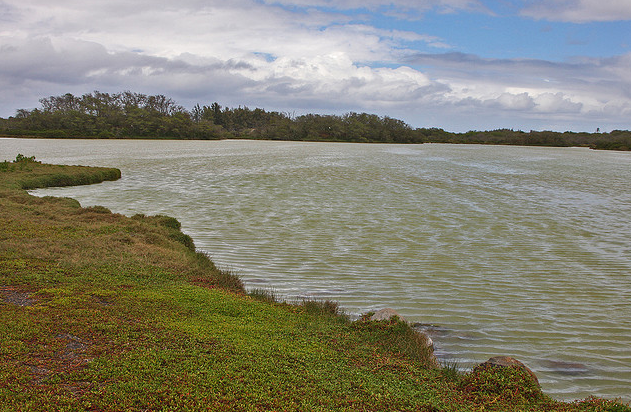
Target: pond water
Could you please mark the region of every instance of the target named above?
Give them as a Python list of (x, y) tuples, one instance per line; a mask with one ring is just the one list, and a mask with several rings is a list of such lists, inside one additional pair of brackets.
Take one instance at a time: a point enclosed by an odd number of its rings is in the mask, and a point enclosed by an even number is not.
[(123, 179), (90, 186), (37, 190), (34, 194), (74, 197), (84, 206), (101, 204), (120, 214), (166, 214), (178, 218), (199, 249), (206, 251), (219, 266), (231, 268), (240, 274), (248, 288), (268, 288), (287, 300), (309, 297), (336, 300), (348, 312), (355, 315), (391, 306), (410, 321), (425, 324), (435, 343), (438, 358), (467, 368), (496, 355), (512, 355), (535, 371), (545, 391), (557, 399), (570, 400), (592, 395), (631, 401), (631, 154), (584, 149), (463, 145), (384, 145), (292, 142), (230, 141), (34, 140), (0, 139), (0, 160), (13, 159), (19, 153), (50, 163), (120, 167)]

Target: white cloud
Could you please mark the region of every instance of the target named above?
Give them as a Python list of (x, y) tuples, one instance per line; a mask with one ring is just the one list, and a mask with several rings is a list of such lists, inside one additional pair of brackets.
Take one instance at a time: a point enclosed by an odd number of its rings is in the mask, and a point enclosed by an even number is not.
[(429, 78), (422, 73), (408, 67), (388, 68), (372, 68), (355, 64), (346, 53), (339, 52), (324, 55), (300, 58), (279, 58), (272, 62), (260, 60), (254, 70), (246, 69), (238, 71), (245, 77), (252, 78), (257, 82), (247, 89), (250, 94), (270, 99), (299, 101), (305, 99), (323, 108), (329, 103), (337, 105), (343, 104), (347, 107), (356, 107), (361, 104), (374, 107), (386, 105), (394, 105), (416, 100), (421, 92), (437, 86)]
[(27, 37), (39, 36), (73, 38), (100, 43), (112, 51), (142, 50), (146, 54), (165, 57), (173, 57), (185, 52), (201, 56), (210, 56), (222, 59), (241, 58), (255, 52), (294, 57), (324, 54), (331, 51), (344, 51), (358, 61), (388, 61), (401, 54), (407, 42), (424, 42), (432, 47), (447, 48), (443, 39), (408, 31), (385, 30), (359, 24), (348, 25), (349, 17), (343, 14), (318, 11), (301, 12), (263, 5), (252, 0), (230, 1), (232, 2), (184, 0), (175, 5), (165, 0), (157, 0), (151, 3), (114, 0), (107, 2), (87, 2), (69, 1), (59, 4), (38, 0), (8, 0), (7, 6), (18, 10), (22, 18), (5, 28), (7, 35)]
[(618, 21), (631, 20), (631, 1), (627, 0), (559, 0), (555, 1), (543, 0), (538, 0), (521, 10), (522, 14), (526, 16), (553, 21), (560, 21), (580, 23), (599, 21)]
[(508, 110), (518, 110), (522, 111), (527, 110), (534, 108), (535, 104), (532, 98), (526, 92), (515, 94), (504, 92), (494, 99), (485, 101), (486, 104), (490, 106)]
[[(423, 42), (435, 47), (447, 47), (440, 38), (409, 31), (379, 29), (365, 24), (345, 24), (349, 16), (318, 11), (292, 11), (247, 0), (229, 2), (184, 0), (175, 6), (165, 0), (133, 2), (114, 0), (107, 2), (70, 1), (52, 4), (42, 0), (9, 1), (5, 5), (15, 11), (11, 15), (20, 15), (0, 33), (0, 45), (16, 50), (0, 66), (7, 76), (15, 74), (17, 81), (36, 80), (74, 84), (79, 83), (114, 84), (118, 81), (124, 84), (153, 84), (160, 78), (168, 88), (171, 83), (188, 84), (193, 80), (214, 85), (217, 79), (233, 78), (243, 84), (266, 81), (277, 87), (293, 83), (284, 90), (300, 90), (306, 87), (316, 93), (332, 93), (337, 89), (365, 89), (392, 86), (399, 91), (414, 88), (411, 84), (423, 77), (419, 72), (413, 80), (403, 69), (372, 69), (366, 66), (374, 62), (395, 64), (404, 55), (412, 53), (405, 45), (410, 42)], [(46, 65), (34, 64), (39, 61), (48, 61)]]
[(562, 92), (552, 93), (543, 93), (534, 98), (533, 100), (536, 105), (536, 110), (545, 113), (580, 113), (582, 108), (583, 104), (574, 102), (563, 94)]
[(476, 56), (456, 53), (420, 55), (407, 62), (425, 67), (427, 77), (448, 87), (450, 91), (440, 94), (439, 102), (445, 112), (453, 112), (454, 108), (471, 122), (476, 122), (475, 116), (499, 128), (502, 118), (506, 118), (507, 127), (518, 127), (519, 121), (545, 123), (559, 121), (553, 125), (568, 124), (567, 128), (572, 130), (591, 121), (615, 124), (622, 128), (629, 128), (624, 113), (628, 113), (631, 106), (631, 81), (629, 74), (631, 54), (614, 58), (596, 59), (583, 59), (572, 62), (553, 62), (537, 60), (511, 59), (483, 59)]
[(40, 97), (68, 92), (80, 94), (96, 90), (115, 92), (128, 89), (136, 92), (167, 94), (186, 106), (217, 101), (224, 105), (247, 105), (287, 111), (369, 111), (404, 119), (421, 127), (434, 118), (438, 127), (477, 128), (479, 124), (496, 122), (504, 116), (514, 123), (524, 119), (570, 119), (599, 118), (616, 123), (631, 110), (631, 55), (565, 62), (519, 59), (487, 59), (463, 53), (417, 54), (418, 42), (436, 50), (452, 47), (439, 37), (410, 30), (393, 30), (374, 27), (369, 19), (351, 18), (343, 10), (359, 8), (397, 13), (412, 9), (419, 13), (432, 9), (441, 11), (483, 9), (481, 2), (466, 0), (389, 1), (381, 0), (304, 0), (252, 1), (182, 0), (176, 4), (166, 0), (98, 1), (0, 0), (0, 67), (0, 116), (12, 115), (17, 108), (34, 106)]
[(441, 11), (470, 10), (486, 9), (479, 0), (400, 0), (396, 1), (380, 0), (264, 0), (268, 4), (279, 4), (287, 6), (312, 7), (327, 7), (340, 10), (361, 9), (377, 10), (386, 8), (408, 10), (414, 10), (418, 12), (423, 12), (430, 9), (437, 9)]

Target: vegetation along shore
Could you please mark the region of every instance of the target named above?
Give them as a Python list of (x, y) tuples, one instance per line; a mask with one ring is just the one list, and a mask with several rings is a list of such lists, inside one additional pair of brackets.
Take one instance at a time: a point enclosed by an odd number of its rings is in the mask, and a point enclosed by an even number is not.
[(370, 321), (369, 314), (353, 322), (331, 301), (278, 302), (270, 291), (246, 291), (237, 275), (217, 268), (206, 255), (197, 251), (191, 238), (180, 231), (180, 223), (173, 217), (136, 215), (129, 218), (99, 206), (83, 208), (74, 199), (30, 196), (24, 189), (57, 185), (87, 184), (120, 178), (118, 169), (43, 164), (30, 157), (19, 155), (15, 160), (0, 162), (0, 411), (151, 411), (155, 410), (272, 411), (631, 411), (629, 407), (613, 401), (593, 398), (569, 403), (555, 401), (541, 391), (535, 379), (520, 367), (480, 367), (470, 371), (436, 363), (427, 338), (396, 317)]
[(286, 113), (245, 107), (231, 108), (223, 107), (216, 102), (209, 105), (197, 105), (190, 111), (179, 105), (172, 99), (162, 95), (149, 96), (128, 91), (112, 94), (96, 91), (79, 97), (71, 94), (41, 98), (41, 108), (30, 110), (18, 109), (15, 116), (0, 120), (0, 135), (20, 137), (76, 138), (119, 138), (220, 139), (238, 138), (280, 140), (364, 142), (377, 143), (463, 143), (568, 147), (577, 146), (613, 150), (631, 150), (631, 130), (616, 130), (606, 133), (535, 131), (525, 131), (506, 129), (460, 133), (449, 132), (439, 128), (413, 128), (401, 120), (364, 113), (348, 113), (342, 116), (311, 114), (296, 116)]

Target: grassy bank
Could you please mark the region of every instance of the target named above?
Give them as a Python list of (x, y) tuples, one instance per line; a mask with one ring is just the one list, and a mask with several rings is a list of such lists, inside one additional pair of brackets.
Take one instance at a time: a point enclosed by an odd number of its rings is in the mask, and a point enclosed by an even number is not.
[(53, 411), (57, 410), (122, 411), (164, 410), (269, 411), (345, 410), (350, 411), (631, 411), (614, 402), (592, 399), (575, 403), (556, 402), (539, 391), (522, 371), (510, 369), (461, 374), (454, 368), (436, 368), (422, 338), (401, 321), (350, 321), (330, 302), (277, 303), (266, 293), (246, 294), (238, 277), (217, 268), (208, 257), (196, 251), (192, 240), (180, 231), (178, 220), (164, 216), (121, 216), (101, 207), (82, 208), (74, 199), (30, 196), (23, 189), (62, 184), (82, 184), (117, 179), (121, 173), (115, 169), (44, 165), (20, 156), (15, 162), (0, 163), (0, 411)]

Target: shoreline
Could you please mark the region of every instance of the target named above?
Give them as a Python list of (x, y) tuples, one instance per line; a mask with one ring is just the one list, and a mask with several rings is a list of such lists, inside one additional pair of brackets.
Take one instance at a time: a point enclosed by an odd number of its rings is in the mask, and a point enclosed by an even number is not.
[(385, 145), (389, 144), (398, 145), (448, 144), (457, 145), (505, 146), (523, 147), (560, 148), (584, 148), (599, 151), (622, 152), (631, 152), (631, 147), (613, 148), (594, 147), (589, 144), (563, 145), (545, 144), (526, 144), (519, 142), (508, 142), (504, 143), (477, 141), (437, 141), (409, 142), (379, 141), (360, 141), (305, 139), (273, 139), (253, 138), (250, 136), (218, 138), (214, 139), (192, 138), (162, 137), (110, 137), (86, 136), (72, 137), (38, 136), (24, 135), (16, 136), (0, 134), (0, 139), (31, 139), (36, 140), (40, 139), (63, 140), (92, 140), (96, 141), (115, 140), (132, 140), (179, 141), (259, 141), (282, 142), (334, 143), (367, 144)]
[[(22, 322), (46, 322), (47, 313), (58, 316), (56, 323), (46, 326), (55, 328), (50, 336), (42, 335), (42, 339), (50, 339), (51, 349), (62, 348), (60, 352), (51, 352), (50, 357), (34, 374), (35, 383), (33, 388), (37, 388), (43, 384), (67, 402), (73, 405), (73, 398), (66, 393), (63, 385), (53, 389), (44, 383), (54, 374), (63, 373), (54, 366), (55, 353), (63, 354), (73, 361), (85, 356), (97, 355), (95, 364), (81, 362), (76, 365), (77, 369), (73, 372), (85, 379), (90, 376), (97, 380), (99, 371), (108, 364), (100, 362), (97, 352), (99, 345), (111, 345), (106, 339), (101, 343), (99, 336), (107, 336), (116, 344), (108, 350), (118, 354), (118, 340), (122, 345), (128, 338), (127, 333), (132, 333), (134, 329), (127, 331), (126, 320), (131, 315), (142, 332), (161, 342), (163, 338), (170, 345), (177, 345), (178, 349), (172, 355), (179, 356), (183, 352), (192, 354), (197, 352), (186, 352), (195, 349), (200, 342), (194, 343), (196, 338), (187, 331), (193, 325), (188, 322), (205, 322), (203, 329), (190, 329), (201, 336), (207, 336), (221, 349), (229, 335), (229, 351), (221, 356), (226, 356), (233, 351), (257, 357), (258, 362), (266, 363), (265, 357), (272, 356), (272, 363), (266, 364), (266, 368), (273, 368), (273, 363), (283, 364), (305, 350), (308, 356), (304, 359), (319, 367), (324, 367), (331, 361), (334, 367), (329, 374), (342, 373), (344, 377), (337, 381), (344, 386), (351, 376), (362, 376), (361, 381), (370, 386), (373, 379), (377, 385), (372, 390), (382, 386), (390, 388), (387, 392), (378, 392), (389, 398), (387, 405), (398, 405), (400, 410), (412, 410), (412, 403), (417, 402), (441, 409), (448, 406), (457, 411), (461, 402), (464, 409), (472, 402), (476, 405), (486, 405), (490, 402), (498, 402), (497, 393), (488, 398), (484, 393), (470, 399), (468, 397), (477, 386), (466, 386), (467, 390), (452, 386), (440, 370), (420, 369), (407, 358), (416, 352), (405, 353), (415, 347), (393, 349), (403, 341), (390, 340), (399, 333), (407, 334), (406, 329), (398, 323), (352, 323), (348, 324), (326, 314), (321, 306), (309, 303), (310, 306), (293, 307), (282, 304), (259, 304), (249, 296), (226, 294), (213, 287), (204, 279), (196, 265), (204, 261), (202, 257), (197, 255), (179, 229), (175, 219), (166, 217), (152, 217), (142, 216), (126, 217), (112, 213), (103, 207), (80, 208), (74, 200), (59, 198), (36, 198), (27, 194), (18, 196), (17, 192), (5, 192), (14, 194), (0, 197), (3, 207), (10, 213), (26, 214), (28, 223), (32, 219), (43, 222), (37, 226), (21, 225), (24, 229), (35, 235), (35, 244), (39, 245), (35, 257), (44, 252), (49, 253), (50, 264), (46, 261), (34, 260), (26, 254), (16, 262), (12, 256), (0, 255), (3, 262), (3, 269), (11, 268), (11, 271), (0, 270), (4, 283), (11, 279), (20, 283), (24, 278), (15, 276), (30, 276), (35, 273), (44, 273), (45, 288), (35, 286), (43, 280), (32, 279), (29, 288), (34, 289), (31, 295), (36, 301), (34, 306), (14, 307), (4, 305), (0, 307), (3, 311), (9, 311)], [(101, 392), (98, 385), (93, 387), (89, 386), (79, 391), (81, 399), (88, 399), (95, 404), (106, 405), (102, 402), (116, 402), (109, 406), (138, 399), (146, 405), (153, 405), (151, 395), (163, 400), (162, 405), (175, 402), (181, 406), (194, 399), (186, 397), (175, 400), (165, 400), (153, 389), (142, 391), (135, 389), (128, 393), (129, 398), (112, 400), (110, 391)], [(567, 404), (551, 402), (533, 392), (526, 391), (526, 386), (521, 383), (516, 386), (511, 386), (512, 390), (517, 390), (521, 397), (501, 398), (500, 405), (507, 410), (517, 410), (522, 405), (529, 404), (532, 410), (538, 410), (535, 402), (542, 402), (547, 406), (542, 410), (554, 410), (558, 407), (568, 408)], [(151, 259), (159, 259), (161, 263), (153, 269), (141, 265), (134, 269), (135, 265), (124, 264), (130, 272), (121, 278), (118, 266), (101, 266), (105, 259), (113, 259), (114, 264), (120, 258), (121, 250), (131, 253), (136, 245), (142, 247), (143, 253), (150, 252)], [(440, 382), (440, 391), (446, 396), (445, 400), (435, 399), (427, 394), (420, 396), (419, 392), (418, 379)], [(194, 267), (181, 266), (181, 270), (190, 270), (190, 277), (163, 269), (161, 265), (172, 266), (175, 261), (159, 257), (165, 253), (169, 256), (184, 256), (188, 266), (192, 263)], [(130, 359), (132, 363), (126, 366), (136, 368), (135, 358), (147, 367), (146, 363), (153, 355), (151, 344), (149, 340), (145, 345), (130, 349), (138, 352), (138, 358), (134, 357)], [(320, 397), (328, 391), (320, 392), (329, 384), (327, 375), (323, 381), (313, 374), (314, 383), (319, 389), (313, 395), (322, 402), (332, 402), (333, 409), (339, 409), (338, 400)], [(254, 381), (265, 387), (269, 384), (270, 391), (279, 384), (273, 382), (279, 375), (268, 375), (265, 369), (261, 370), (263, 375), (259, 376), (255, 369), (252, 378), (260, 379), (264, 376), (273, 381)], [(276, 339), (263, 341), (258, 339), (259, 333), (250, 336), (242, 326), (242, 322), (247, 322), (248, 327), (265, 331), (262, 336), (271, 333)], [(361, 404), (378, 406), (379, 402), (361, 389), (356, 400)], [(115, 372), (104, 369), (107, 373), (123, 374), (116, 378), (135, 382), (131, 388), (139, 388), (143, 380), (135, 381), (133, 377), (125, 374), (124, 370)], [(213, 362), (217, 355), (215, 346), (210, 346), (210, 359), (201, 352), (197, 353), (197, 359), (204, 362)], [(281, 347), (289, 345), (292, 349), (287, 352), (283, 351), (276, 355), (275, 349), (269, 353), (264, 350), (258, 355), (259, 350), (269, 348), (270, 343), (273, 347), (281, 343)], [(248, 390), (242, 393), (243, 398), (238, 401), (245, 405), (252, 405), (255, 400), (246, 395), (255, 388), (248, 386)], [(174, 333), (187, 341), (187, 346), (180, 346), (168, 336)], [(352, 368), (346, 372), (346, 356), (350, 356), (351, 364), (360, 362), (361, 368)], [(85, 238), (88, 255), (84, 254), (81, 248), (74, 247), (77, 241), (83, 242)], [(470, 375), (460, 378), (454, 376), (448, 379), (463, 379), (463, 385), (473, 385)], [(226, 361), (228, 368), (234, 362), (241, 366), (241, 359), (229, 357)], [(169, 326), (173, 322), (188, 326), (181, 331)], [(156, 371), (168, 367), (175, 367), (182, 362), (165, 365), (157, 364)], [(396, 382), (392, 382), (390, 375), (381, 376), (383, 368), (396, 376)], [(265, 398), (268, 403), (282, 409), (282, 404), (277, 404), (277, 399)], [(11, 226), (2, 229), (17, 236), (20, 232)], [(326, 362), (320, 365), (320, 351), (327, 351)], [(295, 384), (291, 383), (290, 388), (304, 388), (304, 382), (298, 380)], [(214, 372), (201, 364), (196, 366), (197, 370), (205, 370), (208, 375)], [(294, 389), (287, 389), (295, 402), (303, 399), (294, 394)], [(597, 405), (603, 409), (612, 403), (606, 401), (598, 401)], [(15, 249), (15, 253), (25, 249), (30, 240)], [(36, 399), (47, 404), (46, 396), (34, 395)], [(393, 395), (401, 384), (405, 391), (399, 395)], [(108, 382), (112, 390), (117, 390), (117, 381)], [(41, 248), (42, 242), (50, 242), (51, 249)], [(220, 323), (209, 323), (205, 319), (222, 319)], [(29, 215), (28, 209), (37, 211), (42, 210), (41, 214)], [(214, 301), (220, 303), (211, 310), (207, 305)], [(81, 256), (89, 261), (75, 260), (73, 255)], [(200, 385), (191, 375), (190, 385)], [(227, 329), (224, 333), (216, 329), (217, 324)], [(94, 324), (95, 316), (100, 329), (91, 329)], [(162, 313), (161, 306), (167, 304), (169, 309)], [(179, 387), (175, 381), (169, 381), (174, 389)], [(70, 235), (78, 231), (84, 235), (77, 237)], [(105, 280), (94, 284), (93, 277)], [(20, 269), (20, 262), (26, 262), (27, 267)], [(377, 360), (372, 355), (365, 357), (369, 353), (379, 354)], [(157, 354), (165, 350), (156, 345)], [(103, 287), (112, 282), (118, 287)], [(2, 391), (0, 391), (0, 400), (5, 399)], [(100, 269), (91, 268), (95, 262)], [(296, 330), (291, 325), (298, 321)], [(102, 250), (93, 248), (96, 243)], [(312, 344), (318, 349), (313, 353)], [(142, 255), (138, 255), (138, 259), (146, 259)], [(223, 367), (217, 371), (230, 370)], [(259, 318), (258, 312), (266, 315)], [(37, 325), (33, 323), (32, 328), (38, 329)], [(74, 276), (67, 278), (66, 272)], [(89, 323), (82, 323), (89, 319), (93, 320)], [(354, 352), (358, 348), (365, 348), (358, 352)], [(18, 395), (13, 402), (22, 398)], [(20, 337), (10, 335), (14, 340)], [(348, 394), (355, 393), (350, 388)], [(196, 284), (204, 287), (191, 287)], [(346, 392), (337, 394), (343, 397)], [(495, 373), (484, 379), (494, 377)], [(64, 233), (61, 237), (55, 233)], [(33, 164), (33, 169), (40, 167)], [(23, 205), (30, 205), (26, 210)], [(222, 314), (219, 318), (214, 313)], [(157, 305), (153, 302), (164, 302)], [(29, 391), (34, 389), (20, 388)], [(20, 200), (16, 204), (13, 199)], [(61, 268), (62, 272), (53, 268)], [(289, 340), (284, 336), (292, 336)], [(278, 372), (285, 370), (283, 366)], [(86, 371), (91, 375), (83, 375)], [(10, 328), (11, 333), (17, 332)], [(234, 333), (229, 331), (234, 327)], [(117, 367), (115, 362), (111, 367)], [(119, 362), (126, 360), (122, 357)], [(7, 241), (10, 237), (3, 237)], [(110, 250), (110, 246), (117, 246)], [(70, 374), (65, 381), (71, 378)], [(233, 317), (237, 322), (233, 323)], [(64, 250), (68, 251), (60, 254)]]
[[(180, 214), (177, 209), (169, 208), (162, 209), (160, 204), (155, 204), (149, 205), (143, 209), (142, 204), (146, 202), (143, 201), (136, 203), (132, 206), (131, 202), (134, 200), (130, 197), (127, 201), (128, 201), (131, 207), (127, 209), (116, 209), (119, 210), (133, 210), (137, 211), (150, 210), (163, 210), (167, 214), (174, 216), (182, 217), (183, 220), (188, 226), (186, 233), (192, 236), (196, 239), (198, 239), (198, 237), (192, 233), (196, 233), (201, 236), (199, 241), (203, 242), (202, 236), (206, 236), (197, 231), (198, 232), (191, 232), (190, 229), (192, 229), (194, 225), (198, 225), (199, 227), (212, 227), (214, 226), (208, 226), (209, 223), (204, 223), (200, 226), (198, 222), (195, 218), (194, 213), (190, 214), (185, 210), (183, 209)], [(173, 143), (165, 144), (164, 146), (167, 150), (171, 152), (180, 148), (188, 147), (190, 149), (181, 149), (187, 151), (193, 150), (194, 151), (198, 148), (209, 147), (224, 148), (228, 147), (230, 149), (218, 149), (222, 153), (227, 150), (231, 152), (235, 151), (231, 148), (237, 148), (235, 147), (244, 148), (248, 152), (257, 152), (262, 149), (265, 153), (268, 149), (273, 151), (275, 146), (268, 144), (263, 144), (252, 146), (256, 148), (252, 150), (246, 148), (250, 147), (248, 142), (239, 143), (235, 142), (232, 143), (228, 142), (226, 143), (213, 144), (207, 145), (203, 143), (197, 144), (194, 143), (190, 144), (185, 144)], [(547, 153), (554, 153), (554, 157), (559, 156), (563, 158), (567, 155), (569, 159), (575, 157), (570, 153), (576, 153), (577, 158), (585, 158), (589, 157), (595, 159), (608, 159), (611, 155), (603, 154), (599, 156), (596, 154), (588, 155), (583, 152), (579, 152), (574, 150), (569, 151), (561, 150), (533, 149), (529, 149), (526, 151), (536, 157), (540, 154), (544, 156)], [(523, 353), (518, 346), (518, 348), (515, 351), (511, 350), (510, 345), (505, 345), (500, 346), (506, 349), (501, 352), (513, 354), (519, 359), (525, 362), (530, 365), (534, 365), (536, 368), (540, 358), (541, 359), (548, 359), (548, 356), (541, 356), (539, 350), (533, 347), (533, 349), (536, 349), (536, 355), (529, 358), (521, 358), (520, 355), (523, 357)], [(248, 239), (243, 237), (243, 245), (236, 243), (234, 248), (239, 248), (239, 250), (250, 250), (255, 254), (251, 257), (257, 256), (253, 259), (263, 263), (260, 263), (261, 269), (265, 270), (267, 265), (265, 255), (270, 256), (269, 252), (261, 254), (254, 252), (254, 248), (247, 248)], [(98, 146), (106, 148), (111, 146), (114, 147), (128, 147), (149, 148), (153, 146), (151, 143), (141, 143), (137, 145), (132, 143), (128, 143), (122, 142), (119, 146), (119, 144), (112, 145), (108, 144), (100, 145)], [(474, 361), (481, 361), (485, 359), (477, 356), (475, 348), (471, 348), (473, 349), (472, 353), (468, 356), (458, 355), (457, 357), (463, 359), (463, 363), (469, 365), (469, 360)], [(437, 319), (433, 317), (434, 318), (426, 320), (437, 323), (443, 325), (448, 325), (455, 330), (465, 331), (462, 333), (466, 333), (467, 329), (463, 329), (459, 323), (455, 326), (451, 326), (452, 324), (443, 320), (440, 318)], [(96, 201), (92, 203), (86, 203), (89, 204), (103, 204), (112, 205), (113, 209), (115, 203), (106, 203), (106, 199), (109, 197), (112, 197), (112, 201), (115, 194), (115, 190), (113, 190), (108, 194), (100, 197), (102, 199), (102, 203), (98, 201), (99, 197), (98, 196), (94, 197)], [(553, 376), (550, 381), (554, 381), (553, 385), (559, 385), (559, 387), (571, 387), (570, 379), (566, 379), (562, 376), (559, 377), (559, 381), (555, 382), (557, 378)], [(492, 150), (488, 152), (489, 154), (486, 158), (493, 159), (492, 154), (497, 153), (514, 153), (517, 157), (521, 153), (527, 153), (521, 151), (517, 149), (505, 152), (499, 150)], [(225, 259), (218, 259), (222, 252), (219, 249), (213, 250), (212, 242), (205, 245), (203, 243), (198, 245), (205, 247), (206, 250), (218, 253), (220, 254), (217, 256), (217, 262), (223, 262)], [(427, 150), (430, 154), (437, 151), (444, 152), (450, 152), (455, 149), (446, 147), (441, 149), (441, 148), (435, 146), (434, 149), (427, 147)], [(285, 144), (281, 143), (276, 147), (296, 147), (298, 148), (303, 147), (310, 153), (314, 153), (309, 149), (310, 145), (304, 146), (297, 144), (294, 145), (290, 144)], [(477, 319), (470, 320), (475, 323), (474, 331), (480, 330), (485, 331), (487, 326), (484, 323), (480, 326)], [(371, 152), (376, 150), (381, 152), (382, 149), (377, 148), (371, 149), (367, 147), (363, 149), (359, 148), (354, 149), (350, 148), (352, 152), (363, 152), (367, 151)], [(381, 301), (387, 304), (390, 302), (397, 302), (396, 296), (388, 294), (386, 298), (385, 296)], [(230, 237), (230, 233), (226, 233), (226, 237), (222, 239), (223, 235), (222, 234), (220, 238), (216, 238), (219, 240), (218, 247), (221, 248), (221, 242), (228, 242), (232, 244), (232, 241), (229, 242)], [(240, 264), (248, 262), (240, 262), (239, 259), (234, 259), (232, 260), (225, 260), (226, 263), (231, 264), (238, 265), (234, 267), (237, 267), (241, 268)], [(322, 146), (322, 152), (328, 152), (337, 151), (336, 146), (329, 146), (331, 147)], [(273, 276), (269, 278), (272, 283), (276, 282), (276, 280), (281, 279), (280, 272), (276, 273), (272, 273)], [(580, 357), (573, 356), (569, 358), (567, 358), (564, 356), (560, 358), (565, 361), (573, 361), (580, 362)], [(473, 148), (458, 148), (456, 153), (466, 154), (472, 151), (468, 149), (474, 149)], [(85, 192), (88, 193), (93, 190), (95, 195), (103, 190), (105, 190), (108, 188), (100, 189), (92, 189), (86, 188)], [(327, 298), (337, 300), (344, 300), (344, 296), (338, 297), (340, 296), (326, 295), (326, 299)], [(141, 199), (143, 192), (130, 192), (133, 197), (137, 197)], [(493, 342), (487, 343), (489, 341), (485, 338), (481, 343), (486, 348), (493, 344)], [(405, 314), (410, 315), (418, 314), (423, 315), (424, 309), (419, 312), (405, 312)], [(419, 150), (426, 150), (417, 146), (415, 147), (411, 147), (410, 150), (415, 152)], [(220, 217), (226, 214), (217, 209), (217, 218), (224, 219)], [(360, 271), (360, 273), (372, 274), (372, 271), (367, 271), (363, 267)], [(590, 393), (588, 388), (580, 393), (580, 396), (586, 396), (586, 393)], [(425, 317), (423, 316), (413, 318), (413, 320), (424, 321)], [(249, 271), (247, 265), (243, 265), (245, 271), (250, 275), (254, 273)], [(191, 192), (191, 196), (195, 196), (196, 188), (190, 188)], [(481, 153), (487, 150), (483, 148), (478, 148), (474, 150)], [(56, 143), (52, 142), (42, 146), (46, 147), (56, 145)], [(200, 210), (203, 214), (205, 210), (211, 210), (203, 207), (205, 206), (200, 206)], [(356, 311), (357, 313), (361, 313), (361, 309), (365, 309), (367, 307), (365, 305), (361, 305), (360, 310)], [(332, 272), (333, 274), (337, 273), (337, 268), (331, 267)], [(406, 153), (408, 150), (403, 147), (399, 150), (402, 154), (404, 150)], [(552, 354), (549, 358), (552, 359), (560, 359)], [(284, 250), (279, 250), (278, 254), (285, 254)], [(446, 309), (436, 307), (435, 310), (437, 311)], [(599, 347), (605, 347), (607, 344), (598, 344)], [(483, 353), (485, 354), (489, 353), (488, 349), (485, 349)], [(160, 163), (156, 168), (160, 167), (161, 168), (164, 166)], [(205, 220), (210, 223), (212, 216), (208, 219)], [(336, 251), (331, 249), (331, 253), (339, 253)], [(314, 295), (324, 297), (325, 295), (321, 295), (317, 293)], [(480, 337), (476, 334), (473, 338), (477, 339)], [(113, 188), (114, 185), (109, 185), (108, 183), (107, 187)], [(316, 291), (316, 292), (322, 289), (317, 288), (312, 290)], [(148, 163), (146, 163), (147, 168), (152, 166)], [(609, 363), (605, 362), (604, 365), (609, 367)], [(553, 340), (546, 344), (552, 345)], [(353, 281), (349, 278), (343, 278), (349, 281)], [(544, 368), (539, 370), (547, 371), (548, 369)], [(129, 187), (125, 189), (126, 191), (133, 188)], [(33, 147), (40, 144), (33, 143)], [(316, 150), (316, 154), (321, 152), (320, 150)], [(253, 237), (252, 241), (257, 241), (257, 239)], [(154, 193), (159, 196), (161, 192)], [(228, 247), (227, 251), (229, 252), (230, 245), (226, 247)], [(98, 164), (104, 164), (101, 160)], [(173, 184), (172, 180), (169, 184), (169, 186)], [(571, 345), (568, 350), (572, 351)], [(128, 174), (133, 173), (131, 169)], [(383, 150), (389, 150), (391, 149), (384, 148)], [(562, 381), (568, 382), (568, 384), (563, 383)], [(327, 275), (329, 274), (323, 273), (321, 275)], [(506, 336), (508, 335), (502, 334), (500, 336)], [(626, 337), (621, 337), (621, 339), (626, 339)], [(161, 200), (158, 196), (157, 201)], [(513, 273), (512, 271), (510, 272), (503, 272), (506, 273)], [(283, 289), (286, 285), (282, 284)], [(163, 145), (158, 145), (159, 147), (163, 147)], [(276, 256), (275, 258), (280, 258), (280, 256)], [(257, 264), (255, 261), (254, 263), (255, 267)], [(252, 285), (255, 287), (261, 285)], [(600, 396), (604, 394), (599, 392)], [(72, 146), (72, 142), (68, 145)], [(83, 147), (82, 143), (79, 147)], [(256, 155), (252, 159), (256, 159)], [(177, 164), (177, 160), (176, 160), (174, 164)], [(133, 179), (137, 179), (137, 177), (133, 177)], [(151, 195), (152, 199), (155, 195)], [(264, 208), (263, 204), (260, 208)], [(194, 208), (191, 212), (195, 212)], [(627, 336), (626, 332), (623, 336)], [(87, 145), (91, 144), (88, 141)], [(65, 147), (65, 145), (61, 145), (63, 146), (58, 147)], [(183, 161), (188, 163), (188, 160)], [(290, 289), (293, 286), (289, 285)], [(596, 365), (600, 364), (597, 361)], [(283, 269), (279, 267), (278, 270)], [(569, 398), (564, 397), (565, 400)], [(216, 232), (219, 233), (225, 233), (223, 232)], [(458, 342), (455, 343), (459, 346)], [(465, 351), (468, 350), (464, 347)], [(239, 154), (239, 151), (235, 152)], [(621, 159), (625, 159), (622, 156)], [(143, 162), (147, 162), (144, 159)], [(113, 164), (119, 164), (118, 162)], [(81, 190), (82, 193), (85, 190)], [(136, 212), (130, 212), (132, 214)], [(209, 213), (211, 215), (215, 213)], [(258, 216), (258, 213), (254, 214)], [(219, 221), (216, 223), (219, 225)], [(236, 221), (235, 224), (239, 224)], [(245, 249), (241, 249), (242, 246)], [(267, 248), (262, 250), (268, 250)], [(247, 259), (247, 253), (245, 256)], [(431, 307), (427, 308), (431, 310)], [(515, 325), (518, 327), (521, 325)], [(476, 342), (480, 342), (478, 339)], [(554, 342), (558, 342), (555, 339)], [(67, 196), (72, 196), (71, 194)], [(206, 196), (203, 195), (199, 197)], [(273, 281), (272, 279), (277, 279)], [(395, 305), (394, 307), (398, 309)], [(625, 313), (624, 311), (620, 313)], [(419, 156), (423, 157), (424, 155)], [(72, 161), (72, 158), (69, 159)], [(20, 143), (18, 142), (16, 145)], [(131, 176), (127, 176), (128, 178)], [(255, 216), (251, 216), (254, 218)], [(217, 229), (219, 229), (218, 225)], [(316, 252), (315, 250), (312, 252)], [(345, 286), (341, 286), (342, 288)], [(509, 336), (513, 336), (512, 334)]]

